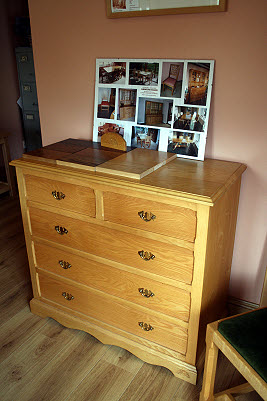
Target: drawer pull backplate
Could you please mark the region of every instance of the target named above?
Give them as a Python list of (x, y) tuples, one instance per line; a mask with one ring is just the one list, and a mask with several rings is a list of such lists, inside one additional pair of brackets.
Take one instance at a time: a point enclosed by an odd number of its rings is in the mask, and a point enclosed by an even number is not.
[(150, 212), (147, 212), (141, 211), (139, 212), (138, 213), (138, 214), (142, 220), (144, 220), (146, 222), (152, 221), (156, 219), (156, 216)]
[(143, 322), (139, 322), (138, 325), (145, 331), (152, 331), (154, 328), (149, 324)]
[(66, 300), (70, 301), (74, 299), (74, 295), (73, 297), (71, 294), (64, 292), (63, 291), (62, 295)]
[(65, 194), (61, 192), (59, 192), (55, 190), (56, 191), (52, 191), (52, 194), (55, 199), (60, 200), (65, 198)]
[(151, 290), (148, 290), (143, 288), (139, 288), (138, 290), (141, 295), (147, 298), (152, 297), (155, 295)]
[(58, 262), (63, 269), (66, 269), (71, 268), (72, 265), (69, 263), (65, 261), (61, 260)]
[(149, 252), (142, 250), (143, 251), (138, 251), (139, 256), (144, 260), (146, 261), (153, 260), (155, 258), (155, 254), (154, 256), (151, 252)]
[(68, 230), (64, 227), (59, 226), (55, 226), (55, 229), (58, 234), (63, 235), (68, 233)]

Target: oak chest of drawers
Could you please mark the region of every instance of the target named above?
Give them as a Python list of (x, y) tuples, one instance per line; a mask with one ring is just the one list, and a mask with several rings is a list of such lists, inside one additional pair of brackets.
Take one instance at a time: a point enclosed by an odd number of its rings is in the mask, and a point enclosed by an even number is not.
[(62, 166), (52, 161), (58, 157), (55, 152), (46, 163), (40, 158), (26, 158), (11, 162), (16, 166), (27, 248), (34, 296), (30, 303), (32, 312), (44, 317), (49, 316), (66, 326), (86, 331), (105, 343), (123, 347), (145, 361), (167, 367), (177, 376), (192, 383), (196, 383), (197, 371), (203, 353), (206, 324), (221, 317), (226, 304), (235, 231), (241, 176), (246, 167), (242, 164), (208, 159), (204, 162), (176, 159), (140, 180), (136, 180), (88, 171), (77, 165)]

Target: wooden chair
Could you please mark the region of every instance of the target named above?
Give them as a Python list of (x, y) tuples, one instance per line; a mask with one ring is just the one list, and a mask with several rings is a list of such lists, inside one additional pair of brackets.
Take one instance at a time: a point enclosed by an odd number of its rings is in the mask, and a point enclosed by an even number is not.
[(12, 174), (11, 169), (9, 165), (10, 159), (11, 161), (9, 149), (8, 140), (9, 133), (4, 132), (0, 132), (0, 144), (3, 156), (3, 158), (5, 169), (6, 174), (7, 182), (0, 182), (0, 194), (7, 192), (9, 192), (11, 197), (15, 196), (16, 193), (14, 176)]
[(166, 86), (170, 88), (171, 88), (171, 95), (172, 97), (175, 87), (178, 77), (180, 69), (180, 66), (175, 64), (170, 64), (170, 67), (169, 74), (168, 78), (163, 81), (163, 92)]
[[(266, 337), (267, 331), (266, 327), (267, 315), (267, 308), (262, 308), (249, 312), (245, 313), (211, 323), (207, 326), (206, 341), (206, 354), (202, 392), (201, 390), (199, 401), (235, 401), (234, 396), (244, 393), (248, 393), (254, 390), (266, 401), (267, 399), (267, 344)], [(247, 381), (246, 383), (226, 390), (214, 395), (214, 385), (216, 370), (218, 350), (222, 352)]]

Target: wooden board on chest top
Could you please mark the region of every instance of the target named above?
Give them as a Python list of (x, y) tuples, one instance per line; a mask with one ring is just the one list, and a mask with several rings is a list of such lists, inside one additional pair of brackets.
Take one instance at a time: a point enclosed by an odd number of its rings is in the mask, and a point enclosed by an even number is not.
[(103, 147), (98, 143), (82, 140), (68, 139), (42, 148), (23, 155), (24, 159), (46, 162), (46, 163), (60, 165), (95, 172), (101, 172), (133, 179), (140, 179), (154, 171), (177, 157), (177, 155), (171, 153), (154, 151), (146, 149), (132, 149), (129, 147), (124, 151)]

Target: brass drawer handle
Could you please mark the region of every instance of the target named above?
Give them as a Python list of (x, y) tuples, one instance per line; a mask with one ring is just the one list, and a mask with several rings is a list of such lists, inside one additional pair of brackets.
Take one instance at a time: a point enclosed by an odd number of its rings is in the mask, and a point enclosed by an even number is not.
[(144, 260), (146, 261), (153, 260), (155, 258), (155, 254), (154, 256), (151, 252), (149, 252), (142, 250), (143, 251), (138, 251), (139, 256)]
[(68, 230), (64, 227), (59, 226), (55, 226), (55, 229), (58, 234), (63, 235), (68, 233)]
[(146, 222), (152, 221), (156, 219), (156, 216), (150, 212), (147, 212), (141, 211), (139, 212), (138, 213), (138, 214), (142, 220), (144, 220)]
[(69, 263), (65, 261), (61, 260), (58, 262), (63, 269), (66, 269), (71, 268), (72, 265)]
[(149, 324), (143, 322), (139, 322), (138, 325), (145, 331), (152, 331), (154, 328)]
[(139, 288), (138, 290), (141, 295), (147, 298), (155, 296), (155, 294), (150, 290), (145, 289), (143, 288)]
[(56, 191), (52, 191), (52, 194), (55, 199), (60, 200), (65, 198), (65, 194), (61, 192)]
[(64, 292), (62, 292), (62, 296), (67, 300), (70, 301), (74, 299), (74, 295), (73, 297), (71, 294)]

